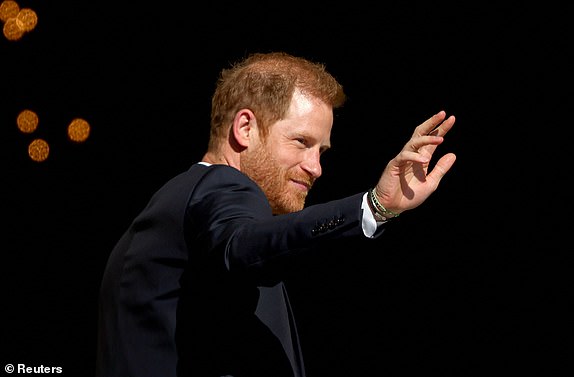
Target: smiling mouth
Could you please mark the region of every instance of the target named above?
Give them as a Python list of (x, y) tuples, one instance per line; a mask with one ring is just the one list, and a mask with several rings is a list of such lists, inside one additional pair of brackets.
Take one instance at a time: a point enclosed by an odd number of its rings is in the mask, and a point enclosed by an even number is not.
[(310, 190), (312, 186), (312, 182), (293, 179), (292, 178), (292, 182), (299, 186), (306, 191), (308, 191)]

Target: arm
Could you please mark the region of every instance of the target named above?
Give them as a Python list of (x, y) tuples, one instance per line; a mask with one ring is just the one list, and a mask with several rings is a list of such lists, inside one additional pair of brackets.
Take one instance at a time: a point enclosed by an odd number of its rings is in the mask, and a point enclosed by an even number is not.
[[(284, 277), (284, 273), (294, 257), (301, 258), (314, 246), (322, 242), (340, 237), (363, 236), (361, 223), (362, 217), (361, 205), (363, 194), (356, 194), (347, 198), (311, 206), (297, 212), (274, 216), (265, 195), (257, 185), (237, 170), (227, 166), (219, 165), (210, 167), (210, 172), (204, 175), (194, 192), (188, 206), (186, 228), (193, 233), (187, 236), (200, 241), (202, 251), (219, 271), (226, 270), (234, 274), (243, 275), (262, 284), (273, 284)], [(198, 250), (191, 253), (197, 255)]]

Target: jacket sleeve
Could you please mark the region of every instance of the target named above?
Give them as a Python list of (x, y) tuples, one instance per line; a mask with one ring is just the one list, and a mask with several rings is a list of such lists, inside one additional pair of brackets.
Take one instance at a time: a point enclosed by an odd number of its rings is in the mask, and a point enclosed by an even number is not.
[(191, 196), (186, 216), (187, 228), (192, 232), (187, 236), (202, 245), (201, 250), (207, 250), (210, 259), (222, 264), (228, 271), (234, 274), (244, 275), (262, 284), (274, 284), (281, 279), (284, 268), (293, 257), (302, 257), (311, 251), (318, 243), (342, 237), (362, 236), (363, 232), (361, 227), (362, 211), (361, 207), (363, 192), (346, 198), (312, 206), (293, 213), (274, 216), (265, 195), (259, 187), (245, 175), (233, 168), (221, 165), (213, 165), (208, 173), (204, 175)]

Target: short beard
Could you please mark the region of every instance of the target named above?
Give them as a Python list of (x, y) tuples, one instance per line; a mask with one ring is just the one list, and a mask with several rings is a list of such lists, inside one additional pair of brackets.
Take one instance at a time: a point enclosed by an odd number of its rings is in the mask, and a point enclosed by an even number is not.
[[(242, 172), (252, 179), (264, 192), (269, 202), (274, 214), (283, 214), (298, 211), (304, 209), (305, 200), (308, 192), (289, 190), (288, 183), (291, 177), (288, 170), (281, 168), (268, 150), (268, 146), (265, 144), (251, 153), (244, 153), (241, 158), (241, 162), (240, 167)], [(310, 187), (313, 182), (312, 178), (305, 176), (304, 178), (298, 177), (299, 180), (308, 182)]]

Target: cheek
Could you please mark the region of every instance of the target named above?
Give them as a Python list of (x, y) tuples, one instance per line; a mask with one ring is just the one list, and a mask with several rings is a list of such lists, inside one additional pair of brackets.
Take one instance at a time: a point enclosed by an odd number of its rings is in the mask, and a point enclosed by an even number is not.
[(289, 170), (298, 166), (302, 162), (303, 157), (300, 151), (294, 150), (283, 150), (276, 153), (274, 158), (277, 164), (281, 169), (285, 170)]

